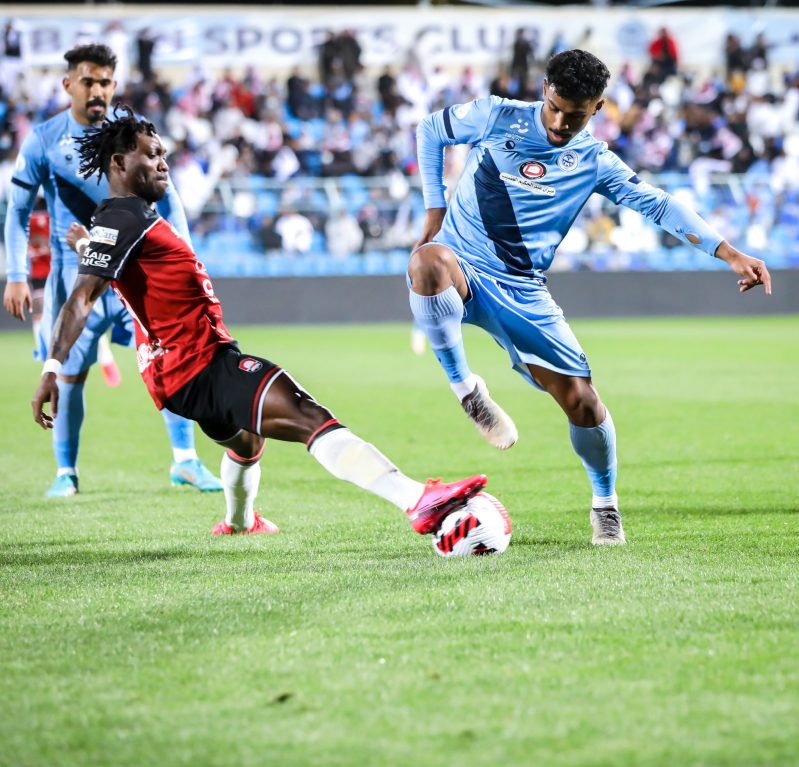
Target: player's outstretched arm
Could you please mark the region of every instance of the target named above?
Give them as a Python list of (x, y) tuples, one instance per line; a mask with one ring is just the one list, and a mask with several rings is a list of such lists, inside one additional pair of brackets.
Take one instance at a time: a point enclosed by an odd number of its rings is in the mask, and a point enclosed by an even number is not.
[(730, 245), (727, 241), (723, 241), (718, 247), (715, 253), (716, 257), (726, 262), (742, 279), (738, 280), (739, 292), (743, 293), (758, 285), (763, 285), (766, 295), (771, 295), (772, 291), (770, 274), (764, 261), (747, 255)]
[[(53, 427), (53, 419), (57, 416), (58, 400), (57, 374), (69, 351), (82, 331), (95, 302), (105, 291), (110, 283), (107, 279), (95, 275), (79, 274), (72, 292), (59, 313), (53, 329), (49, 358), (45, 363), (41, 379), (32, 401), (33, 419), (45, 430)], [(46, 414), (42, 408), (48, 401), (51, 405), (51, 415)]]

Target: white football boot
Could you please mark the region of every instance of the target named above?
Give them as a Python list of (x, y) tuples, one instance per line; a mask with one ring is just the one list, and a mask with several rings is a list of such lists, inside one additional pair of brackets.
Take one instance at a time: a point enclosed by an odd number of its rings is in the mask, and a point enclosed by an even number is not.
[(620, 512), (614, 508), (607, 508), (601, 509), (593, 508), (590, 513), (590, 520), (593, 533), (592, 540), (592, 544), (597, 545), (614, 545), (625, 544), (626, 540), (622, 525), (621, 516)]
[(509, 449), (518, 441), (518, 430), (509, 415), (495, 402), (491, 398), (486, 385), (481, 377), (475, 376), (477, 383), (474, 390), (461, 401), (461, 405), (480, 434), (493, 446), (498, 449)]

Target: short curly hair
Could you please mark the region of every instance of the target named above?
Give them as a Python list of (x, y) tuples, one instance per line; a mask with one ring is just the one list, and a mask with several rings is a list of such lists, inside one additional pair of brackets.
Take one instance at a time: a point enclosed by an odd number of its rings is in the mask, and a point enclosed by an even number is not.
[(70, 71), (75, 70), (78, 64), (82, 62), (89, 62), (102, 67), (109, 67), (114, 71), (117, 64), (117, 58), (113, 51), (107, 46), (103, 44), (94, 43), (76, 46), (63, 55), (67, 63), (67, 69)]
[(572, 49), (557, 54), (548, 61), (546, 72), (547, 83), (552, 86), (560, 96), (571, 101), (577, 102), (598, 100), (602, 96), (610, 77), (610, 72), (604, 63), (591, 53), (578, 49)]

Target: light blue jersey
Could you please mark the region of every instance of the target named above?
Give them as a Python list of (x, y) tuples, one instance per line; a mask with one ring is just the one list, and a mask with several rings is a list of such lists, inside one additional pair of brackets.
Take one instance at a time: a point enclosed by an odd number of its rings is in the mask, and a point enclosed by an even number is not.
[[(75, 137), (81, 137), (88, 129), (76, 121), (68, 109), (32, 129), (23, 142), (12, 178), (5, 227), (5, 240), (7, 255), (7, 277), (10, 282), (24, 282), (28, 274), (27, 260), (29, 220), (39, 187), (43, 189), (50, 220), (51, 264), (77, 267), (77, 254), (67, 245), (65, 236), (70, 224), (77, 221), (88, 228), (92, 214), (98, 203), (108, 196), (108, 184), (105, 176), (98, 182), (96, 174), (85, 179), (78, 173), (79, 159)], [(190, 242), (186, 217), (174, 187), (170, 182), (166, 197), (157, 205), (161, 215), (170, 221), (185, 239)]]
[(595, 192), (635, 210), (688, 244), (694, 244), (712, 257), (723, 238), (709, 227), (698, 215), (666, 193), (644, 182), (602, 142), (597, 140), (585, 129), (567, 144), (559, 147), (549, 144), (541, 118), (542, 102), (528, 103), (493, 96), (444, 109), (425, 118), (417, 128), (418, 156), (426, 208), (446, 208), (443, 180), (443, 150), (446, 145), (473, 144), (440, 232), (433, 240), (448, 247), (480, 272), (495, 277), (506, 284), (525, 285), (533, 278), (543, 279), (561, 242), (591, 194)]

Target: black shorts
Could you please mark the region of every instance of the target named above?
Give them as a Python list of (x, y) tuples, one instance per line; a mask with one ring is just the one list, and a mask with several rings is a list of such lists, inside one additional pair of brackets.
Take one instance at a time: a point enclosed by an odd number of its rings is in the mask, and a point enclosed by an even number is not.
[(227, 441), (243, 430), (259, 435), (263, 402), (271, 384), (283, 371), (279, 366), (263, 358), (244, 354), (235, 346), (227, 345), (220, 349), (207, 367), (164, 402), (164, 406), (172, 412), (197, 422), (201, 429), (212, 439), (219, 442)]

